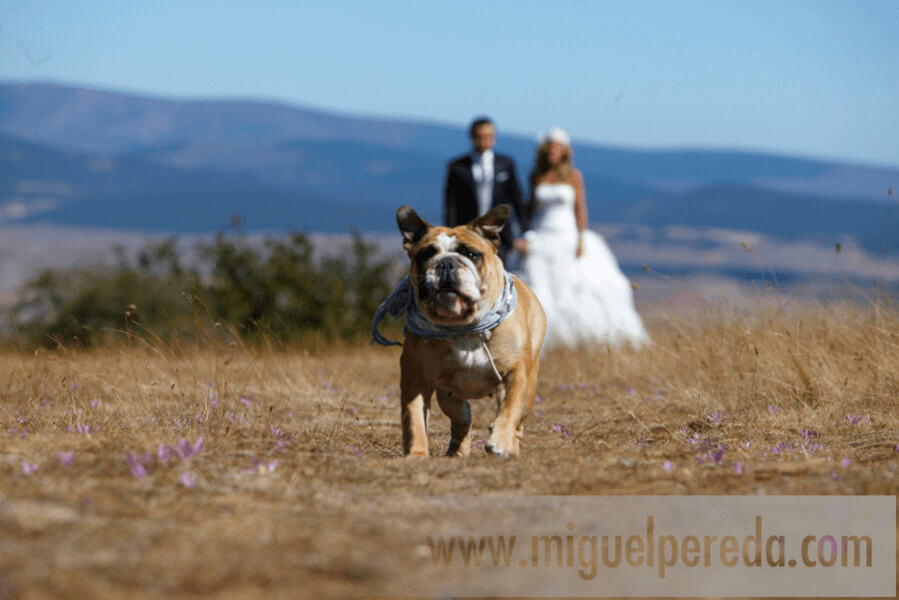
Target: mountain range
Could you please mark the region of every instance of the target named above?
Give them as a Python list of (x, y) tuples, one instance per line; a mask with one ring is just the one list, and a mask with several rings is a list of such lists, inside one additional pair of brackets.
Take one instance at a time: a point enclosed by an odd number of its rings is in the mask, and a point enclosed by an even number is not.
[[(73, 226), (183, 234), (207, 233), (238, 221), (246, 231), (395, 232), (394, 211), (403, 204), (413, 205), (427, 220), (440, 221), (444, 169), (449, 159), (468, 150), (465, 127), (337, 114), (259, 101), (163, 99), (46, 83), (0, 83), (0, 226), (31, 225)], [(899, 256), (899, 205), (888, 194), (888, 189), (899, 188), (899, 169), (768, 154), (718, 150), (638, 150), (579, 142), (574, 131), (575, 162), (585, 175), (590, 222), (656, 228), (675, 226), (751, 231), (782, 240), (813, 240), (826, 244), (851, 238), (872, 255)], [(497, 149), (514, 157), (524, 180), (532, 162), (536, 138), (503, 132), (501, 115), (496, 115), (500, 129)]]

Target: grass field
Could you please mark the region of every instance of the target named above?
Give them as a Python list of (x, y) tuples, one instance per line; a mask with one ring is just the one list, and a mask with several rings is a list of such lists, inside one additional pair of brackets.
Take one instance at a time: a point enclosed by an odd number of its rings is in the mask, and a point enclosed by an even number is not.
[[(402, 460), (400, 445), (397, 348), (350, 346), (287, 351), (245, 346), (209, 332), (208, 341), (187, 347), (146, 334), (99, 351), (6, 352), (0, 361), (0, 598), (281, 598), (374, 596), (387, 593), (430, 559), (422, 554), (419, 527), (427, 519), (426, 499), (433, 496), (622, 495), (897, 494), (899, 460), (899, 316), (890, 303), (871, 300), (854, 303), (749, 302), (737, 308), (711, 303), (688, 310), (659, 306), (645, 313), (654, 344), (641, 350), (597, 348), (549, 352), (542, 364), (537, 403), (526, 421), (521, 459), (504, 460), (476, 451), (467, 459), (442, 458), (449, 436), (448, 421), (433, 404), (430, 459)], [(473, 402), (475, 447), (481, 447), (493, 410), (491, 400)]]

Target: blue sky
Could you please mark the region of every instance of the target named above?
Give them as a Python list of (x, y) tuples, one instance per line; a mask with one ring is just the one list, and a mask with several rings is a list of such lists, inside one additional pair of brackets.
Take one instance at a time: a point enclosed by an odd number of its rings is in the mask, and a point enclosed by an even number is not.
[(346, 113), (466, 125), (475, 114), (492, 114), (502, 132), (532, 135), (555, 124), (567, 128), (575, 140), (646, 149), (680, 147), (752, 150), (899, 167), (899, 0), (611, 1), (378, 1), (80, 0), (0, 0), (0, 81), (52, 81), (178, 98), (253, 98)]

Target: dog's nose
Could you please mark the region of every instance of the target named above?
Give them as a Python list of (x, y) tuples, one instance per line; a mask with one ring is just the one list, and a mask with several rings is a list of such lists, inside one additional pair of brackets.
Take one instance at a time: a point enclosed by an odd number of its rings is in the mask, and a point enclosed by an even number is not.
[(452, 289), (456, 287), (458, 278), (458, 267), (454, 260), (449, 259), (439, 261), (435, 266), (435, 272), (438, 283), (439, 289)]
[(457, 266), (455, 262), (451, 260), (447, 259), (441, 261), (436, 265), (435, 270), (440, 279), (453, 275), (457, 271)]

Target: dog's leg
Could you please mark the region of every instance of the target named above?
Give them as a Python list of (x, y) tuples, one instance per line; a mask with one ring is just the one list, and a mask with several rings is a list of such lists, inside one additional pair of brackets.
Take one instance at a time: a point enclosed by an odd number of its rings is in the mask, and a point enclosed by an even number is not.
[[(500, 382), (495, 389), (491, 394), (491, 396), (496, 402), (496, 411), (498, 415), (500, 411), (502, 406), (507, 394), (507, 389), (504, 382)], [(491, 426), (492, 429), (492, 423)]]
[(428, 421), (432, 391), (403, 382), (401, 393), (401, 417), (404, 455), (411, 457), (427, 457), (429, 453), (427, 433)]
[(446, 456), (469, 456), (471, 447), (470, 434), (472, 420), (469, 401), (459, 399), (453, 399), (445, 389), (437, 389), (437, 396), (438, 404), (451, 421), (451, 437)]
[[(533, 395), (528, 398), (529, 384), (529, 379), (526, 374), (524, 364), (520, 362), (513, 369), (506, 380), (506, 395), (501, 404), (496, 418), (492, 424), (491, 431), (486, 447), (487, 451), (500, 456), (519, 456), (519, 440), (521, 433), (520, 424), (533, 402)], [(536, 383), (536, 374), (533, 379)]]
[(528, 380), (525, 398), (525, 404), (521, 414), (521, 420), (519, 423), (513, 443), (514, 447), (514, 455), (518, 456), (520, 451), (520, 442), (523, 436), (523, 421), (532, 411), (536, 395), (538, 380), (537, 374), (539, 363), (539, 359), (535, 359), (533, 367), (530, 373), (528, 373)]
[[(490, 397), (495, 400), (496, 406), (496, 416), (500, 414), (502, 407), (507, 395), (507, 389), (504, 382), (500, 382), (491, 394)], [(488, 425), (488, 434), (493, 432), (495, 423), (495, 420)]]

